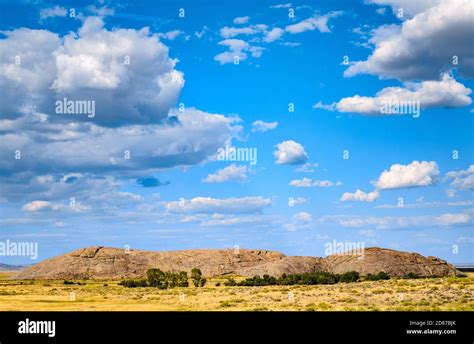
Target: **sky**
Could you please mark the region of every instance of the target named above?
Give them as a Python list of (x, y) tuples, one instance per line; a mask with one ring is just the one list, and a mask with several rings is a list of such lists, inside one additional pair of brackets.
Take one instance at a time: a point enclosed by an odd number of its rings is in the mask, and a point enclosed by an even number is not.
[[(474, 67), (473, 3), (468, 0), (406, 2), (402, 0), (330, 1), (300, 1), (289, 3), (274, 1), (73, 1), (0, 1), (0, 242), (38, 243), (38, 261), (91, 245), (150, 250), (170, 250), (200, 248), (248, 248), (277, 250), (289, 255), (324, 256), (328, 244), (350, 242), (436, 256), (456, 264), (473, 263), (474, 169), (474, 109), (472, 102)], [(29, 256), (3, 255), (0, 263), (34, 264)]]

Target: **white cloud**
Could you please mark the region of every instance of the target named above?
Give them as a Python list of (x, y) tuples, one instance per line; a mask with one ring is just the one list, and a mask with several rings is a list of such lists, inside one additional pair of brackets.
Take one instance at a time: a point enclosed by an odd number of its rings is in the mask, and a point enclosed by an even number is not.
[(283, 34), (284, 34), (284, 30), (280, 28), (276, 27), (271, 30), (267, 32), (266, 33), (264, 39), (263, 37), (264, 42), (265, 42), (269, 43), (277, 40), (280, 39)]
[(163, 38), (169, 40), (173, 40), (184, 33), (183, 31), (179, 30), (173, 30), (165, 33), (161, 33), (157, 34), (159, 36), (157, 37)]
[(283, 4), (279, 4), (270, 6), (270, 8), (278, 9), (285, 8), (289, 8), (293, 5), (290, 3), (285, 3)]
[(444, 107), (461, 107), (469, 105), (473, 102), (469, 96), (472, 91), (446, 73), (440, 81), (424, 81), (420, 83), (408, 83), (403, 87), (388, 87), (379, 91), (375, 97), (367, 97), (358, 95), (341, 99), (338, 103), (329, 105), (324, 105), (319, 102), (312, 107), (321, 108), (328, 110), (336, 109), (341, 112), (348, 112), (366, 114), (384, 115), (405, 114), (410, 113), (415, 115), (419, 115), (419, 108)]
[(331, 32), (327, 25), (329, 19), (336, 17), (343, 13), (340, 11), (334, 11), (323, 15), (316, 15), (295, 24), (292, 24), (285, 27), (285, 31), (294, 34), (303, 32), (308, 31), (312, 31), (316, 29), (322, 32)]
[(295, 42), (284, 42), (280, 44), (283, 46), (292, 47), (296, 47), (301, 45), (301, 43)]
[(297, 198), (292, 198), (291, 200), (291, 205), (289, 200), (289, 203), (291, 206), (304, 204), (308, 202), (308, 200), (306, 198), (302, 197), (295, 197)]
[[(377, 1), (373, 2), (394, 5), (394, 10), (401, 6), (408, 17), (413, 13), (413, 18), (406, 20), (400, 25), (383, 26), (374, 32), (370, 42), (375, 45), (375, 49), (366, 61), (358, 61), (351, 65), (345, 72), (344, 76), (351, 76), (362, 73), (377, 75), (383, 78), (396, 78), (402, 80), (434, 80), (439, 79), (440, 74), (452, 69), (457, 68), (462, 76), (469, 78), (474, 77), (474, 49), (472, 49), (472, 33), (474, 29), (474, 22), (472, 18), (472, 4), (471, 0), (415, 1)], [(453, 64), (453, 56), (458, 56), (458, 64)]]
[(335, 186), (341, 186), (342, 182), (338, 181), (336, 182), (332, 182), (328, 180), (313, 180), (306, 177), (302, 179), (298, 179), (290, 181), (289, 185), (291, 186), (300, 187), (318, 187), (323, 188)]
[(244, 24), (248, 23), (248, 22), (250, 18), (249, 16), (244, 16), (242, 17), (236, 17), (233, 21), (234, 24)]
[(165, 202), (164, 205), (167, 211), (174, 213), (185, 213), (208, 214), (219, 213), (223, 214), (236, 213), (256, 213), (260, 212), (265, 208), (271, 205), (271, 200), (260, 196), (251, 196), (249, 197), (233, 198), (219, 199), (207, 197), (198, 197), (188, 200)]
[(407, 165), (395, 164), (391, 166), (389, 170), (383, 171), (375, 184), (378, 189), (391, 189), (415, 187), (432, 185), (436, 183), (440, 172), (437, 164), (433, 161), (429, 162), (425, 161), (420, 162), (416, 160)]
[(67, 14), (67, 9), (63, 7), (57, 6), (55, 6), (51, 8), (45, 8), (40, 10), (40, 19), (43, 19), (55, 17), (65, 17)]
[(451, 171), (446, 173), (446, 177), (452, 179), (451, 183), (451, 187), (457, 190), (474, 190), (474, 165), (470, 165), (467, 170)]
[[(379, 5), (386, 5), (391, 6), (392, 10), (394, 14), (398, 14), (398, 12), (401, 8), (403, 11), (403, 18), (409, 17), (408, 18), (412, 17), (416, 14), (423, 12), (432, 7), (440, 3), (442, 0), (420, 0), (416, 1), (408, 0), (370, 0), (367, 2)], [(385, 8), (380, 8), (376, 10), (385, 10)]]
[(315, 169), (320, 165), (317, 163), (305, 163), (305, 164), (295, 169), (295, 172), (304, 173), (311, 173), (315, 172)]
[(204, 26), (201, 31), (197, 31), (193, 34), (199, 39), (201, 39), (204, 35), (205, 34), (209, 31), (209, 28), (206, 26)]
[(105, 16), (112, 16), (115, 14), (115, 10), (113, 8), (109, 8), (105, 6), (101, 7), (96, 7), (93, 5), (91, 5), (87, 7), (87, 9), (88, 11), (98, 16), (104, 17)]
[(246, 181), (248, 177), (247, 174), (249, 172), (249, 168), (246, 166), (238, 166), (234, 164), (231, 165), (219, 170), (214, 174), (209, 174), (202, 182), (209, 183), (217, 183), (232, 182), (232, 181), (241, 183)]
[(268, 26), (264, 24), (255, 24), (257, 25), (253, 25), (245, 27), (228, 27), (226, 26), (220, 29), (219, 33), (221, 37), (226, 38), (224, 39), (232, 38), (239, 35), (256, 35), (254, 34), (265, 32), (268, 28)]
[(218, 61), (220, 64), (224, 64), (233, 63), (235, 58), (238, 58), (240, 62), (246, 60), (248, 56), (247, 53), (248, 51), (252, 57), (258, 58), (261, 56), (264, 49), (263, 47), (253, 46), (246, 42), (242, 40), (236, 39), (227, 39), (220, 42), (219, 41), (219, 45), (226, 46), (229, 50), (214, 56), (214, 60)]
[(60, 209), (62, 205), (60, 204), (54, 204), (47, 201), (43, 201), (39, 200), (37, 201), (33, 201), (26, 204), (22, 207), (22, 210), (26, 212), (35, 212), (47, 210), (56, 210)]
[(356, 192), (352, 193), (346, 192), (341, 196), (340, 201), (355, 201), (368, 202), (372, 202), (376, 200), (379, 196), (379, 192), (377, 191), (370, 192), (366, 193), (359, 189), (357, 189)]
[(349, 228), (362, 228), (367, 229), (368, 227), (376, 229), (430, 228), (435, 227), (447, 228), (457, 226), (465, 226), (472, 225), (473, 220), (471, 215), (464, 213), (445, 213), (447, 214), (435, 215), (403, 216), (396, 217), (394, 216), (355, 216), (343, 216), (339, 215), (322, 217), (318, 219), (318, 222), (327, 223), (336, 223), (337, 225)]
[(319, 101), (313, 105), (313, 108), (316, 109), (323, 109), (329, 111), (335, 111), (336, 109), (336, 103), (334, 103), (326, 105), (321, 102), (323, 101)]
[[(99, 125), (115, 126), (136, 123), (158, 123), (163, 121), (177, 101), (184, 83), (183, 73), (174, 69), (177, 61), (168, 57), (168, 48), (160, 42), (158, 36), (150, 34), (147, 28), (139, 30), (121, 29), (105, 30), (102, 17), (87, 17), (77, 33), (73, 32), (60, 39), (56, 34), (43, 30), (19, 29), (5, 32), (6, 38), (0, 40), (0, 55), (11, 56), (0, 63), (0, 77), (3, 94), (11, 100), (6, 104), (0, 104), (0, 110), (8, 118), (23, 116), (25, 109), (32, 108), (37, 112), (51, 115), (49, 121), (65, 122), (64, 115), (55, 113), (55, 102), (64, 98), (95, 101), (96, 115), (92, 120)], [(21, 67), (16, 69), (12, 54), (7, 51), (15, 51), (23, 60)], [(85, 115), (75, 115), (67, 120), (84, 121), (92, 121)], [(126, 64), (125, 59), (128, 55), (131, 64)]]
[(265, 132), (277, 128), (278, 124), (278, 122), (266, 122), (259, 120), (252, 122), (252, 131), (255, 132)]
[(301, 144), (296, 142), (292, 140), (288, 140), (280, 143), (276, 145), (277, 149), (273, 152), (277, 164), (288, 164), (292, 165), (303, 164), (307, 162), (308, 157), (306, 152), (304, 148)]
[(468, 214), (463, 213), (451, 214), (447, 213), (449, 214), (443, 214), (437, 217), (438, 220), (440, 225), (445, 226), (450, 226), (462, 224), (467, 224), (471, 222), (471, 216)]
[[(9, 120), (0, 120), (0, 127), (4, 128), (0, 135), (0, 150), (6, 152), (18, 150), (22, 151), (22, 159), (18, 161), (12, 160), (8, 154), (0, 155), (2, 168), (10, 173), (33, 171), (54, 172), (59, 170), (65, 173), (90, 173), (119, 172), (140, 173), (154, 171), (165, 168), (198, 164), (214, 156), (220, 147), (224, 147), (242, 128), (232, 125), (238, 118), (228, 118), (222, 115), (203, 112), (190, 107), (183, 112), (172, 111), (169, 118), (175, 120), (159, 125), (132, 125), (115, 128), (100, 127), (90, 123), (74, 123), (52, 124), (48, 122), (31, 122), (27, 119)], [(130, 159), (125, 159), (124, 151), (130, 151)]]
[(300, 212), (293, 215), (293, 221), (296, 222), (311, 222), (313, 219), (312, 215), (306, 212)]

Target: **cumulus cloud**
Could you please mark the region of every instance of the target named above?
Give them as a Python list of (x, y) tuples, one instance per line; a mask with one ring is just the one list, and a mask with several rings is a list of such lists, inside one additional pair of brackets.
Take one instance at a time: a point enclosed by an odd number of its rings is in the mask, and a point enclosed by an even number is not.
[(437, 183), (440, 172), (437, 163), (433, 161), (429, 162), (425, 161), (420, 162), (415, 160), (411, 163), (406, 165), (398, 164), (393, 164), (389, 170), (384, 170), (380, 175), (377, 181), (373, 182), (376, 189), (374, 191), (366, 193), (358, 188), (355, 193), (346, 192), (341, 196), (340, 201), (355, 201), (372, 202), (379, 198), (379, 191), (386, 189), (394, 189), (418, 187), (433, 185)]
[[(370, 41), (376, 47), (366, 61), (357, 61), (346, 70), (344, 76), (351, 76), (362, 73), (372, 74), (385, 78), (396, 78), (402, 80), (437, 80), (442, 73), (454, 68), (458, 69), (461, 75), (467, 78), (474, 78), (474, 49), (472, 49), (472, 33), (474, 29), (474, 22), (472, 18), (472, 2), (468, 0), (416, 1), (385, 1), (374, 0), (373, 2), (392, 5), (395, 9), (402, 8), (408, 15), (413, 14), (413, 18), (406, 20), (400, 25), (383, 26), (375, 31)], [(454, 56), (458, 58), (457, 64), (455, 63)]]
[(315, 172), (315, 169), (320, 165), (317, 163), (309, 163), (309, 162), (295, 169), (296, 172), (303, 173), (311, 173)]
[(234, 63), (234, 62), (237, 57), (239, 61), (243, 61), (247, 59), (249, 52), (253, 58), (259, 58), (263, 52), (264, 48), (256, 46), (251, 45), (243, 40), (237, 39), (225, 39), (227, 40), (220, 41), (219, 44), (220, 45), (228, 47), (228, 51), (219, 54), (214, 56), (214, 60), (218, 61), (221, 65), (230, 63)]
[(40, 19), (45, 19), (55, 17), (65, 17), (67, 14), (67, 9), (63, 7), (57, 6), (55, 6), (51, 8), (45, 8), (40, 10)]
[(341, 186), (342, 182), (338, 181), (336, 182), (332, 182), (328, 180), (313, 180), (306, 177), (302, 179), (298, 179), (290, 181), (289, 185), (291, 186), (300, 187), (318, 187), (323, 188), (335, 186)]
[(285, 31), (283, 29), (276, 27), (271, 30), (267, 32), (266, 33), (264, 39), (263, 37), (264, 42), (265, 42), (269, 43), (277, 40), (281, 38)]
[(184, 200), (179, 201), (165, 202), (164, 206), (168, 212), (175, 213), (185, 213), (208, 214), (219, 213), (223, 214), (236, 213), (259, 213), (265, 208), (271, 205), (271, 200), (260, 196), (248, 196), (250, 197), (232, 198), (221, 199), (206, 197), (197, 197), (190, 200)]
[(268, 26), (264, 24), (255, 24), (257, 25), (253, 25), (245, 27), (228, 27), (226, 26), (220, 29), (219, 33), (221, 37), (226, 38), (224, 39), (232, 38), (239, 35), (253, 35), (266, 31), (268, 28)]
[(22, 207), (22, 210), (26, 212), (35, 212), (47, 210), (57, 210), (61, 208), (62, 206), (61, 204), (57, 204), (46, 201), (43, 201), (39, 200), (37, 201), (33, 201), (26, 204)]
[(369, 192), (367, 193), (357, 188), (356, 192), (352, 193), (346, 192), (341, 196), (340, 201), (346, 202), (347, 201), (374, 202), (379, 196), (379, 192), (377, 191)]
[(157, 34), (158, 37), (163, 38), (169, 40), (173, 40), (184, 33), (183, 31), (179, 30), (173, 30), (165, 33), (161, 33)]
[(288, 140), (280, 143), (276, 145), (276, 149), (273, 154), (275, 158), (275, 163), (282, 164), (297, 165), (306, 163), (308, 157), (306, 152), (303, 146), (299, 143), (292, 140)]
[(312, 215), (306, 212), (300, 212), (293, 215), (293, 220), (296, 222), (311, 222), (313, 219)]
[(445, 174), (447, 178), (451, 179), (450, 186), (455, 189), (460, 190), (474, 190), (474, 165), (470, 165), (467, 170), (451, 171)]
[(233, 182), (237, 182), (242, 183), (246, 181), (248, 177), (249, 169), (247, 166), (238, 166), (234, 164), (218, 170), (215, 174), (210, 174), (202, 181), (205, 183), (216, 183)]
[(389, 170), (383, 171), (375, 184), (378, 189), (391, 189), (427, 186), (435, 184), (440, 173), (437, 163), (433, 161), (429, 162), (425, 161), (420, 162), (415, 160), (411, 163), (406, 165), (396, 164), (392, 165)]
[(249, 16), (244, 16), (242, 17), (236, 17), (233, 21), (234, 24), (244, 24), (248, 23), (248, 22), (250, 18)]
[(285, 27), (285, 31), (291, 34), (295, 34), (307, 31), (312, 31), (317, 29), (318, 31), (327, 33), (331, 31), (327, 25), (330, 18), (334, 18), (341, 15), (343, 13), (340, 11), (334, 11), (323, 15), (316, 15), (314, 16), (294, 24), (289, 25)]
[(473, 102), (469, 96), (473, 92), (448, 74), (444, 74), (440, 81), (424, 81), (420, 83), (407, 83), (402, 87), (387, 87), (378, 92), (375, 97), (369, 97), (356, 95), (351, 97), (343, 98), (338, 102), (333, 104), (325, 105), (319, 102), (312, 107), (333, 111), (356, 113), (374, 115), (387, 115), (408, 114), (419, 115), (420, 108), (443, 107), (461, 107), (469, 105)]
[[(183, 74), (175, 69), (177, 61), (168, 57), (168, 48), (160, 42), (157, 34), (150, 34), (147, 28), (139, 30), (127, 29), (114, 29), (110, 31), (105, 29), (102, 17), (86, 17), (78, 32), (68, 34), (61, 39), (55, 34), (45, 30), (18, 29), (5, 32), (6, 38), (0, 41), (0, 54), (5, 57), (0, 66), (0, 82), (5, 94), (12, 97), (8, 104), (3, 104), (0, 109), (8, 119), (24, 115), (24, 109), (34, 107), (37, 111), (51, 115), (49, 121), (92, 121), (88, 116), (55, 114), (55, 102), (64, 98), (75, 100), (87, 100), (95, 102), (96, 113), (93, 122), (101, 125), (112, 126), (135, 123), (158, 123), (167, 117), (169, 111), (177, 101), (184, 83)], [(19, 66), (15, 65), (14, 57), (18, 55), (23, 60)]]
[(408, 18), (412, 17), (417, 14), (425, 11), (435, 5), (438, 5), (442, 0), (421, 0), (417, 1), (405, 0), (368, 0), (368, 4), (369, 3), (380, 5), (386, 5), (391, 7), (394, 14), (398, 14), (398, 12), (401, 8), (403, 11), (403, 18), (401, 19), (408, 17)]
[(252, 123), (252, 131), (255, 132), (265, 132), (277, 128), (278, 124), (278, 122), (265, 122), (261, 120), (257, 120)]
[[(5, 171), (11, 173), (17, 171), (41, 171), (45, 173), (55, 171), (95, 173), (113, 172), (136, 172), (196, 164), (204, 161), (215, 155), (218, 149), (228, 144), (230, 139), (241, 129), (232, 127), (237, 118), (228, 118), (219, 114), (211, 114), (192, 108), (187, 108), (182, 112), (172, 110), (169, 123), (162, 125), (151, 125), (147, 126), (135, 125), (114, 128), (100, 127), (92, 123), (80, 124), (74, 123), (52, 125), (47, 122), (26, 123), (22, 120), (13, 121), (7, 120), (0, 121), (2, 128), (9, 128), (8, 132), (4, 132), (0, 141), (0, 160)], [(22, 160), (11, 159), (11, 153), (19, 149), (22, 153)], [(34, 135), (26, 135), (18, 129), (27, 127)], [(129, 160), (126, 156), (128, 151)]]

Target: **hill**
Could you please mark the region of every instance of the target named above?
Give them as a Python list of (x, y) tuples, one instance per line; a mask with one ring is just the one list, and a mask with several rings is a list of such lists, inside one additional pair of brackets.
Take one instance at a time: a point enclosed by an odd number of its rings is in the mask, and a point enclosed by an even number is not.
[(339, 273), (350, 271), (357, 271), (362, 275), (384, 271), (393, 276), (397, 276), (412, 273), (422, 276), (455, 276), (460, 272), (452, 265), (436, 257), (425, 257), (416, 253), (411, 253), (379, 248), (366, 248), (362, 255), (334, 255), (323, 258), (298, 256), (286, 256), (280, 252), (264, 250), (246, 250), (242, 249), (237, 252), (231, 249), (227, 250), (202, 250), (156, 251), (132, 250), (126, 251), (122, 249), (99, 246), (95, 246), (76, 250), (60, 256), (45, 260), (18, 273), (14, 278), (19, 279), (108, 279), (139, 278), (145, 276), (147, 269), (154, 267), (166, 271), (185, 271), (190, 272), (192, 268), (199, 268), (207, 277), (231, 275), (250, 276), (269, 274), (275, 276), (305, 272), (324, 271)]

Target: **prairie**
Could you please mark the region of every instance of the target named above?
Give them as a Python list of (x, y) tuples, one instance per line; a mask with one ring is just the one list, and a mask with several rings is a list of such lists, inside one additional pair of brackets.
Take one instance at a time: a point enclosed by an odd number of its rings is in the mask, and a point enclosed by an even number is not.
[[(193, 311), (474, 311), (474, 273), (468, 273), (466, 277), (456, 277), (417, 279), (396, 279), (327, 285), (299, 286), (229, 287), (222, 285), (226, 278), (210, 278), (204, 288), (189, 287), (160, 290), (153, 288), (128, 288), (118, 285), (119, 280), (90, 280), (74, 281), (74, 284), (64, 284), (64, 280), (10, 280), (11, 272), (0, 272), (0, 310), (5, 311)], [(215, 286), (219, 281), (222, 286)]]

